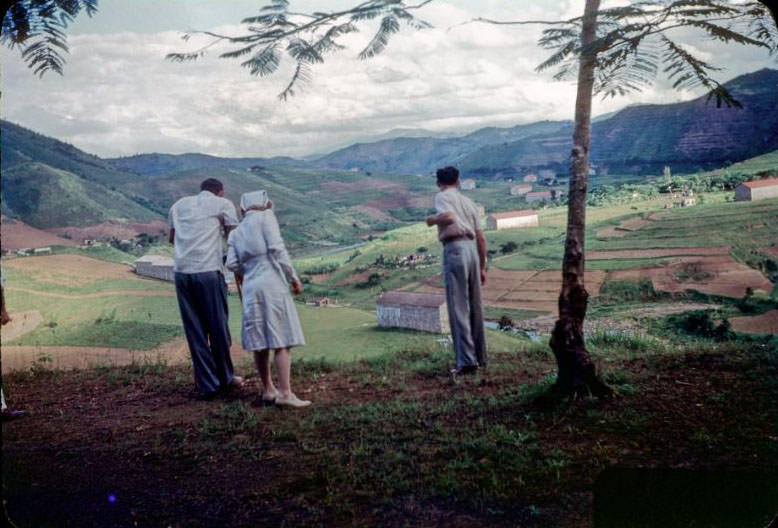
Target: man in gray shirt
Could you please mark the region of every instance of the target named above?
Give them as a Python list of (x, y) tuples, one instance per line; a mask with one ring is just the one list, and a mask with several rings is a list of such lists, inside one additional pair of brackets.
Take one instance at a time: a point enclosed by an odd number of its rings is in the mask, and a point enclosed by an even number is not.
[(242, 384), (242, 378), (235, 376), (230, 355), (231, 338), (228, 325), (227, 287), (222, 273), (223, 265), (223, 240), (227, 233), (239, 224), (234, 204), (226, 199), (223, 184), (218, 180), (210, 178), (203, 181), (198, 195), (181, 198), (171, 207), (169, 214), (170, 242), (174, 244), (175, 262), (174, 266), (176, 291), (184, 328), (192, 359), (199, 399), (209, 399)]
[(443, 270), (449, 318), (457, 365), (454, 374), (471, 374), (476, 372), (478, 367), (486, 365), (486, 348), (484, 332), (481, 286), (485, 283), (486, 244), (481, 225), (481, 221), (474, 203), (459, 192), (459, 170), (450, 166), (437, 170), (437, 184), (440, 190), (435, 199), (436, 215), (426, 218), (427, 226), (438, 225), (438, 239), (444, 244), (443, 259)]

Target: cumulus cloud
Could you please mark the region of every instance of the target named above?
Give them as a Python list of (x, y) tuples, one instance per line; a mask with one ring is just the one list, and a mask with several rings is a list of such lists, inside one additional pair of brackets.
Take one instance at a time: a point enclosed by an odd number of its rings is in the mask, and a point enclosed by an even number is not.
[[(575, 93), (574, 83), (551, 81), (551, 72), (539, 74), (533, 70), (548, 54), (536, 46), (541, 26), (498, 26), (480, 23), (460, 24), (479, 16), (502, 20), (559, 19), (580, 14), (581, 4), (576, 0), (521, 2), (454, 0), (429, 4), (417, 13), (435, 26), (423, 31), (404, 30), (393, 38), (383, 54), (364, 62), (355, 57), (372, 35), (367, 29), (348, 38), (348, 49), (315, 66), (313, 81), (284, 103), (276, 98), (291, 76), (291, 63), (270, 78), (254, 78), (235, 61), (218, 59), (218, 47), (198, 61), (181, 64), (164, 61), (167, 52), (194, 50), (202, 40), (183, 42), (180, 33), (169, 27), (152, 32), (132, 24), (126, 29), (98, 31), (102, 24), (121, 27), (120, 20), (100, 21), (99, 16), (70, 36), (71, 51), (63, 78), (51, 73), (42, 79), (33, 76), (18, 58), (18, 53), (2, 48), (2, 117), (102, 156), (115, 156), (149, 152), (199, 152), (224, 156), (306, 156), (383, 135), (392, 129), (424, 129), (439, 133), (465, 133), (484, 126), (507, 126), (549, 119), (572, 119)], [(727, 77), (772, 65), (764, 54), (742, 47), (717, 45), (689, 34), (690, 46), (729, 68)], [(199, 3), (188, 12), (187, 26), (230, 34), (240, 34), (239, 18), (254, 11), (219, 17), (213, 15), (216, 3)], [(674, 92), (664, 81), (638, 95), (595, 102), (595, 113), (606, 113), (637, 102), (672, 102), (699, 94)], [(309, 0), (300, 9), (316, 7)], [(337, 0), (345, 6), (353, 2)]]

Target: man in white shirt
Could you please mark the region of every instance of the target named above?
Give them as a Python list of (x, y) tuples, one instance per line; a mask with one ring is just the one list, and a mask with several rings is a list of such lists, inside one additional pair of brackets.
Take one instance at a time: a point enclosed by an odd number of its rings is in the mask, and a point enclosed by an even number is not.
[(456, 360), (456, 368), (452, 374), (471, 374), (476, 372), (478, 367), (486, 365), (486, 350), (481, 293), (481, 287), (485, 282), (486, 243), (477, 209), (472, 201), (459, 192), (459, 170), (450, 166), (437, 170), (437, 183), (440, 191), (435, 198), (436, 215), (426, 218), (427, 226), (438, 225), (438, 238), (444, 246), (443, 257), (443, 275), (445, 284), (449, 319)]
[(199, 398), (207, 400), (242, 384), (242, 378), (235, 376), (230, 355), (231, 338), (228, 325), (227, 287), (222, 273), (223, 265), (223, 240), (229, 231), (239, 225), (234, 204), (226, 199), (223, 184), (218, 180), (210, 178), (202, 181), (200, 194), (181, 198), (169, 210), (170, 241), (174, 246), (175, 262), (174, 266), (176, 291), (184, 328), (192, 359)]

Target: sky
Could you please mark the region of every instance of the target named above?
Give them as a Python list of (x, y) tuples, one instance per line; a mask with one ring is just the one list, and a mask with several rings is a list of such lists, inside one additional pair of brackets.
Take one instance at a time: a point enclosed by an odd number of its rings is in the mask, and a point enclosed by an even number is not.
[[(358, 142), (371, 141), (412, 129), (443, 135), (460, 135), (487, 126), (507, 127), (544, 120), (572, 120), (576, 85), (552, 80), (553, 71), (538, 73), (534, 68), (550, 54), (537, 46), (541, 26), (498, 26), (479, 23), (461, 24), (476, 17), (504, 20), (562, 20), (582, 14), (583, 0), (436, 0), (415, 12), (434, 27), (423, 30), (403, 29), (393, 36), (384, 52), (369, 60), (358, 60), (357, 55), (372, 35), (367, 27), (343, 41), (348, 47), (313, 68), (313, 79), (284, 102), (277, 98), (289, 79), (294, 65), (287, 60), (272, 77), (254, 77), (235, 60), (217, 57), (228, 48), (214, 46), (196, 62), (174, 63), (164, 59), (167, 53), (193, 51), (209, 41), (198, 35), (183, 41), (185, 31), (210, 31), (232, 35), (245, 34), (241, 19), (256, 14), (265, 2), (253, 0), (100, 0), (97, 13), (91, 18), (82, 13), (68, 30), (69, 51), (63, 77), (51, 72), (39, 79), (22, 63), (18, 51), (0, 47), (1, 117), (104, 158), (155, 152), (176, 154), (193, 152), (232, 157), (308, 156), (325, 153)], [(776, 59), (755, 48), (722, 45), (690, 33), (683, 36), (686, 47), (723, 68), (720, 81), (766, 67), (777, 68)], [(594, 102), (595, 116), (640, 103), (669, 103), (700, 96), (701, 92), (675, 91), (662, 79), (640, 93)], [(356, 5), (356, 0), (291, 0), (292, 8), (298, 12), (329, 11)], [(605, 0), (603, 6), (626, 4), (627, 0)]]

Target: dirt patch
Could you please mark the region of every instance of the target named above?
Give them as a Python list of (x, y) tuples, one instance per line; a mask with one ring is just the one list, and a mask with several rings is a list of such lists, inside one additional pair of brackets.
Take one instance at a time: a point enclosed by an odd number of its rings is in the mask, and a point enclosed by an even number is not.
[[(219, 402), (198, 402), (191, 398), (191, 370), (184, 367), (145, 372), (117, 368), (102, 372), (69, 372), (48, 376), (18, 376), (3, 380), (6, 395), (30, 416), (3, 426), (3, 471), (7, 514), (18, 526), (256, 526), (257, 518), (270, 525), (311, 526), (451, 526), (455, 528), (537, 526), (586, 528), (592, 526), (594, 482), (605, 466), (698, 470), (713, 467), (774, 471), (778, 465), (775, 443), (775, 366), (758, 353), (673, 354), (610, 362), (607, 369), (626, 379), (631, 389), (606, 402), (583, 398), (555, 406), (541, 399), (517, 397), (517, 393), (553, 373), (553, 358), (536, 359), (494, 354), (488, 372), (474, 381), (452, 382), (449, 376), (408, 371), (407, 364), (373, 374), (368, 368), (294, 373), (293, 384), (316, 403), (311, 409), (297, 412), (251, 406), (257, 390), (256, 376), (248, 377), (246, 388)], [(502, 469), (509, 457), (527, 459), (522, 476)], [(461, 469), (452, 470), (451, 460), (469, 462), (474, 452), (480, 457)], [(503, 443), (522, 442), (521, 451), (509, 453)], [(496, 441), (492, 430), (506, 432)]]
[(112, 263), (79, 255), (67, 254), (59, 255), (36, 256), (14, 259), (4, 263), (5, 267), (22, 271), (26, 275), (35, 277), (36, 282), (47, 283), (62, 287), (81, 287), (98, 283), (107, 279), (125, 279), (143, 281), (148, 280), (139, 278), (129, 265)]
[(69, 226), (47, 229), (48, 232), (60, 235), (68, 235), (74, 240), (81, 242), (86, 239), (109, 240), (114, 237), (118, 239), (131, 239), (143, 233), (153, 236), (158, 236), (163, 237), (167, 236), (168, 228), (166, 222), (159, 220), (145, 223), (139, 222), (130, 222), (126, 223), (113, 221), (109, 221), (91, 226), (82, 227), (74, 226)]
[(20, 221), (13, 220), (3, 216), (0, 226), (0, 237), (2, 240), (2, 247), (11, 250), (15, 250), (27, 248), (35, 248), (51, 246), (76, 246), (76, 242), (67, 239), (30, 226)]
[[(139, 350), (105, 347), (55, 346), (2, 346), (2, 373), (6, 374), (14, 371), (27, 370), (34, 365), (43, 365), (51, 368), (68, 370), (92, 368), (96, 366), (114, 366), (136, 364), (144, 362), (164, 362), (171, 365), (189, 364), (190, 358), (188, 346), (184, 337), (160, 345), (152, 350)], [(239, 344), (235, 343), (231, 348), (231, 357), (236, 365), (248, 356)]]
[(632, 217), (621, 222), (616, 226), (610, 226), (597, 232), (596, 236), (603, 238), (623, 237), (629, 233), (638, 230), (651, 222), (650, 220), (639, 217)]
[(70, 299), (93, 298), (99, 298), (120, 295), (124, 296), (129, 295), (135, 295), (147, 297), (152, 296), (173, 297), (176, 295), (174, 291), (152, 290), (113, 290), (90, 293), (70, 294), (30, 289), (14, 287), (7, 287), (7, 291), (14, 291), (49, 297)]
[(758, 334), (778, 335), (778, 310), (772, 310), (759, 315), (747, 317), (737, 317), (730, 319), (733, 330), (740, 332)]
[(394, 221), (393, 217), (380, 208), (364, 205), (360, 205), (351, 207), (351, 209), (368, 217), (374, 220), (381, 221)]
[(608, 280), (628, 280), (651, 279), (655, 290), (670, 292), (682, 292), (688, 289), (696, 290), (708, 294), (732, 297), (743, 297), (747, 288), (771, 292), (773, 285), (761, 273), (738, 262), (728, 256), (712, 256), (708, 257), (679, 257), (665, 267), (651, 267), (627, 270), (616, 270), (608, 272)]
[(338, 286), (342, 286), (356, 284), (366, 282), (372, 273), (376, 273), (372, 269), (368, 269), (368, 270), (358, 273), (347, 276), (340, 280), (336, 283)]
[(727, 256), (732, 246), (722, 246), (719, 247), (679, 248), (651, 249), (602, 250), (594, 250), (587, 252), (587, 259), (596, 260), (631, 259), (654, 258), (673, 256), (698, 255), (701, 256)]
[[(561, 271), (505, 270), (493, 267), (487, 271), (487, 281), (482, 290), (482, 299), (484, 305), (493, 307), (532, 310), (556, 313), (558, 296), (561, 288)], [(597, 297), (608, 273), (598, 270), (587, 271), (586, 278), (586, 286), (592, 298)], [(419, 292), (445, 294), (440, 273), (421, 281), (421, 286), (413, 290)]]
[(759, 249), (761, 253), (767, 256), (769, 256), (775, 259), (778, 259), (778, 246), (770, 246), (768, 247), (764, 247)]
[(42, 314), (37, 310), (22, 312), (14, 312), (11, 321), (2, 327), (1, 340), (3, 343), (12, 341), (34, 330), (43, 320)]

